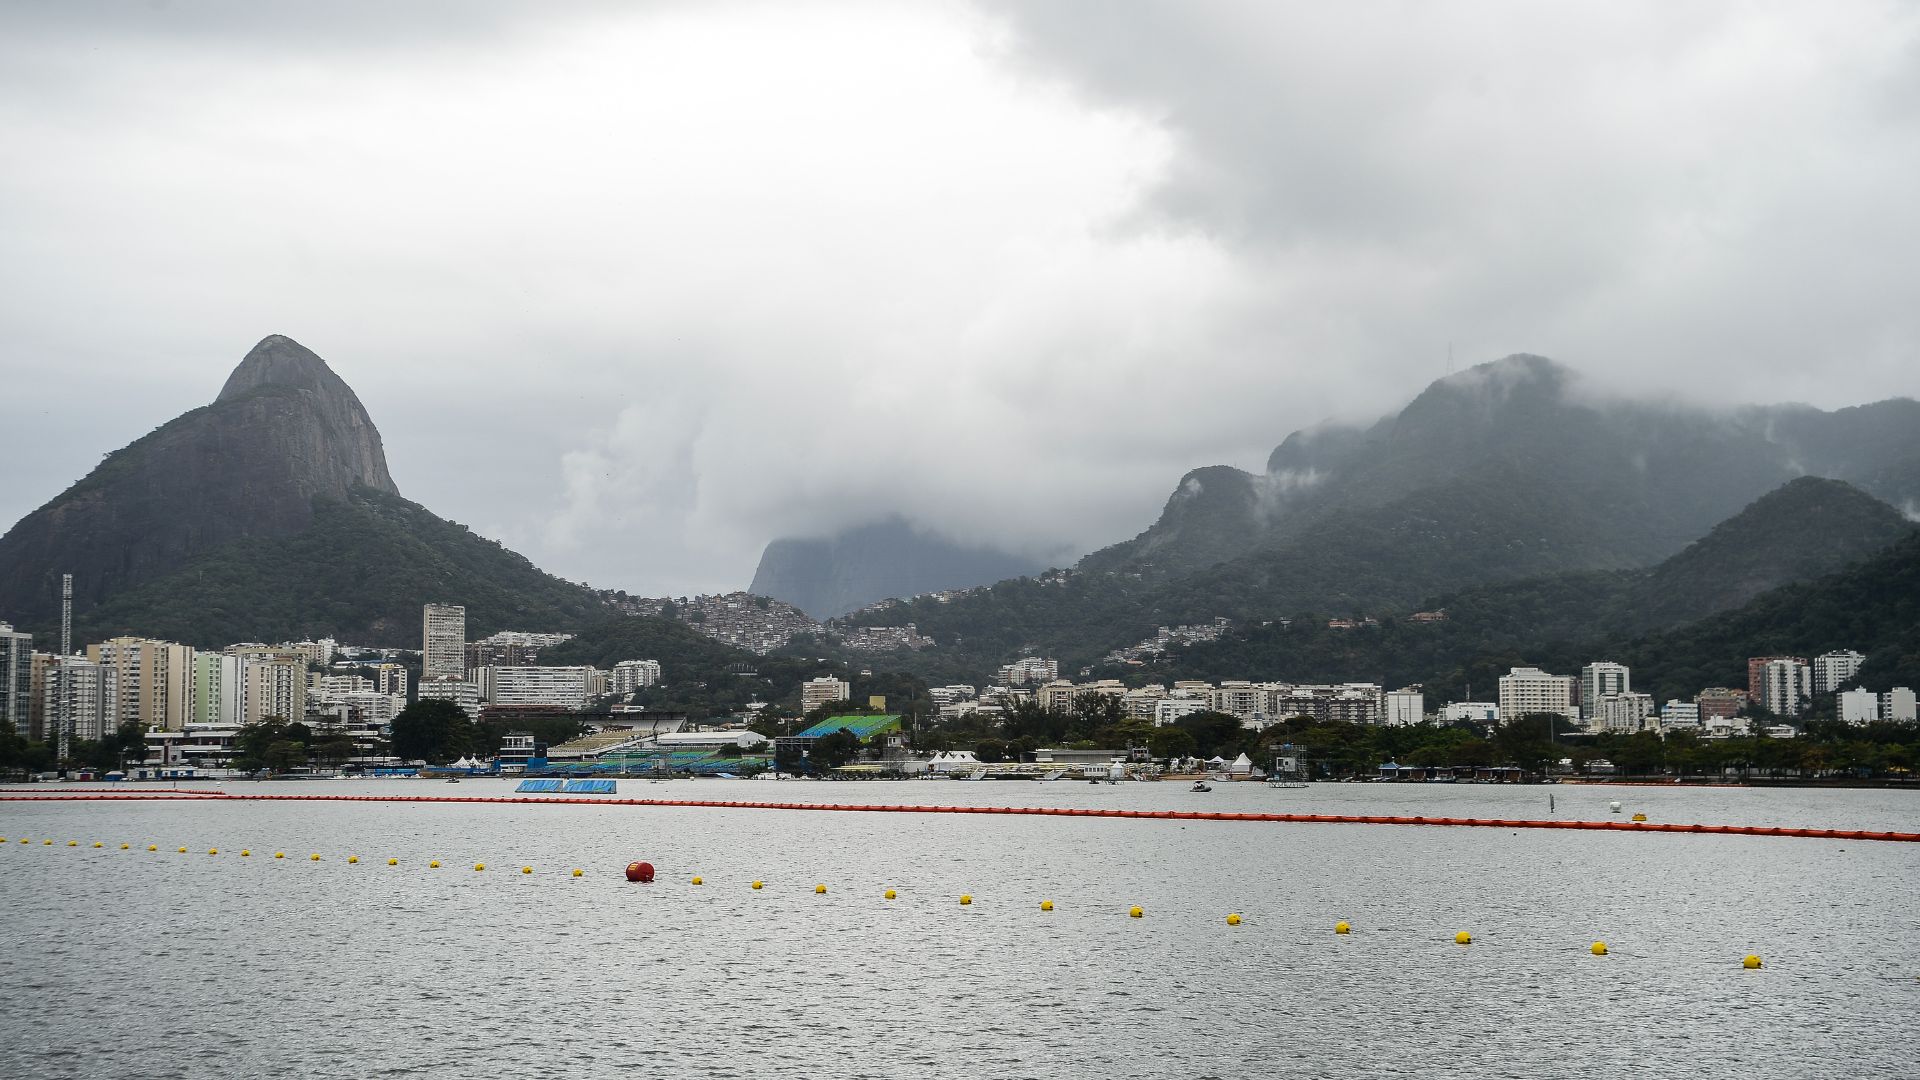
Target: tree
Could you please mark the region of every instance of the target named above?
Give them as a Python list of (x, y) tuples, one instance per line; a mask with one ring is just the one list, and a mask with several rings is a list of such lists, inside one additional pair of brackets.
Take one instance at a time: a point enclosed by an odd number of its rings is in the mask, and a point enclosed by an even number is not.
[(1197, 748), (1193, 735), (1183, 728), (1175, 727), (1163, 727), (1154, 731), (1146, 741), (1151, 756), (1157, 759), (1166, 759), (1190, 757), (1195, 754)]
[(266, 768), (273, 772), (284, 773), (306, 763), (307, 757), (304, 745), (288, 739), (283, 739), (271, 743), (264, 752), (263, 759)]
[(392, 744), (395, 755), (408, 761), (447, 762), (466, 755), (474, 741), (473, 725), (462, 708), (452, 702), (440, 699), (420, 699), (411, 704), (395, 717), (392, 726)]
[(1227, 756), (1228, 751), (1239, 753), (1239, 745), (1246, 735), (1240, 718), (1214, 711), (1200, 711), (1176, 719), (1173, 726), (1190, 734), (1196, 746), (1196, 753), (1202, 756)]
[(817, 738), (809, 749), (808, 758), (816, 769), (825, 770), (837, 768), (852, 760), (859, 754), (861, 747), (859, 739), (851, 732), (843, 728)]

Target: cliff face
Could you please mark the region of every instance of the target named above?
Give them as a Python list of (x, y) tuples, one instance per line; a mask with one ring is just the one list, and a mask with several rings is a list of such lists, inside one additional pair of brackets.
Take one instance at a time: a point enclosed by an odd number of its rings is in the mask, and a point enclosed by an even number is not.
[(60, 574), (75, 574), (76, 606), (83, 609), (182, 566), (197, 555), (234, 542), (288, 537), (312, 524), (316, 498), (345, 500), (358, 486), (397, 496), (375, 425), (353, 392), (318, 356), (288, 338), (274, 334), (258, 343), (236, 368), (213, 404), (188, 412), (110, 456), (89, 475), (15, 525), (0, 541), (0, 618), (31, 625), (57, 615)]

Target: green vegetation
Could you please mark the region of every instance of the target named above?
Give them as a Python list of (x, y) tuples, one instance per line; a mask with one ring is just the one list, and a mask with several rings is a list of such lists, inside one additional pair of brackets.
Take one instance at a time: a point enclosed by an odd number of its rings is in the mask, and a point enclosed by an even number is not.
[(200, 555), (176, 571), (119, 594), (78, 619), (83, 638), (135, 633), (209, 647), (245, 640), (287, 640), (322, 635), (374, 645), (418, 647), (421, 608), (426, 602), (456, 598), (467, 607), (468, 633), (478, 637), (506, 627), (569, 631), (602, 617), (604, 608), (589, 590), (546, 575), (521, 556), (403, 498), (360, 487), (349, 501), (316, 500), (314, 522), (302, 532), (281, 540), (240, 542)]

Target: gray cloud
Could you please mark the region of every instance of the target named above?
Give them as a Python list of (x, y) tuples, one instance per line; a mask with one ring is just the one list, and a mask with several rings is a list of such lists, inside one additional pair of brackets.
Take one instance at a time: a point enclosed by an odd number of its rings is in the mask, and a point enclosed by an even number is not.
[(1913, 7), (1087, 4), (988, 6), (806, 5), (343, 5), (15, 6), (0, 15), (0, 236), (1, 427), (34, 468), (0, 484), (0, 521), (24, 514), (134, 435), (212, 397), (229, 367), (263, 333), (288, 332), (330, 359), (380, 422), (402, 491), (571, 577), (653, 593), (740, 586), (768, 538), (822, 532), (899, 512), (953, 536), (1051, 554), (1111, 542), (1143, 527), (1187, 467), (1224, 461), (1255, 468), (1289, 429), (1392, 409), (1446, 368), (1525, 350), (1578, 365), (1594, 391), (1841, 404), (1913, 391), (1920, 210), (1906, 193), (1920, 159), (1920, 32)]

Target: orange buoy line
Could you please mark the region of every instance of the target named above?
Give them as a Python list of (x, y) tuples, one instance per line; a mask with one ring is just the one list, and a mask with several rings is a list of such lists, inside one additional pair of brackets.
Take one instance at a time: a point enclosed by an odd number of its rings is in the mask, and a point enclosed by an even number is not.
[[(1264, 813), (1083, 808), (762, 802), (685, 799), (612, 799), (594, 798), (226, 793), (221, 798), (237, 801), (347, 802), (518, 805), (570, 805), (792, 810), (879, 813), (978, 814), (1316, 824), (1373, 824), (1705, 834), (1903, 842), (1920, 842), (1920, 833), (1752, 826), (1610, 821), (1500, 819), (1409, 816)], [(102, 794), (52, 794), (28, 797), (0, 795), (0, 801), (129, 801), (204, 800), (207, 796), (170, 792)]]

